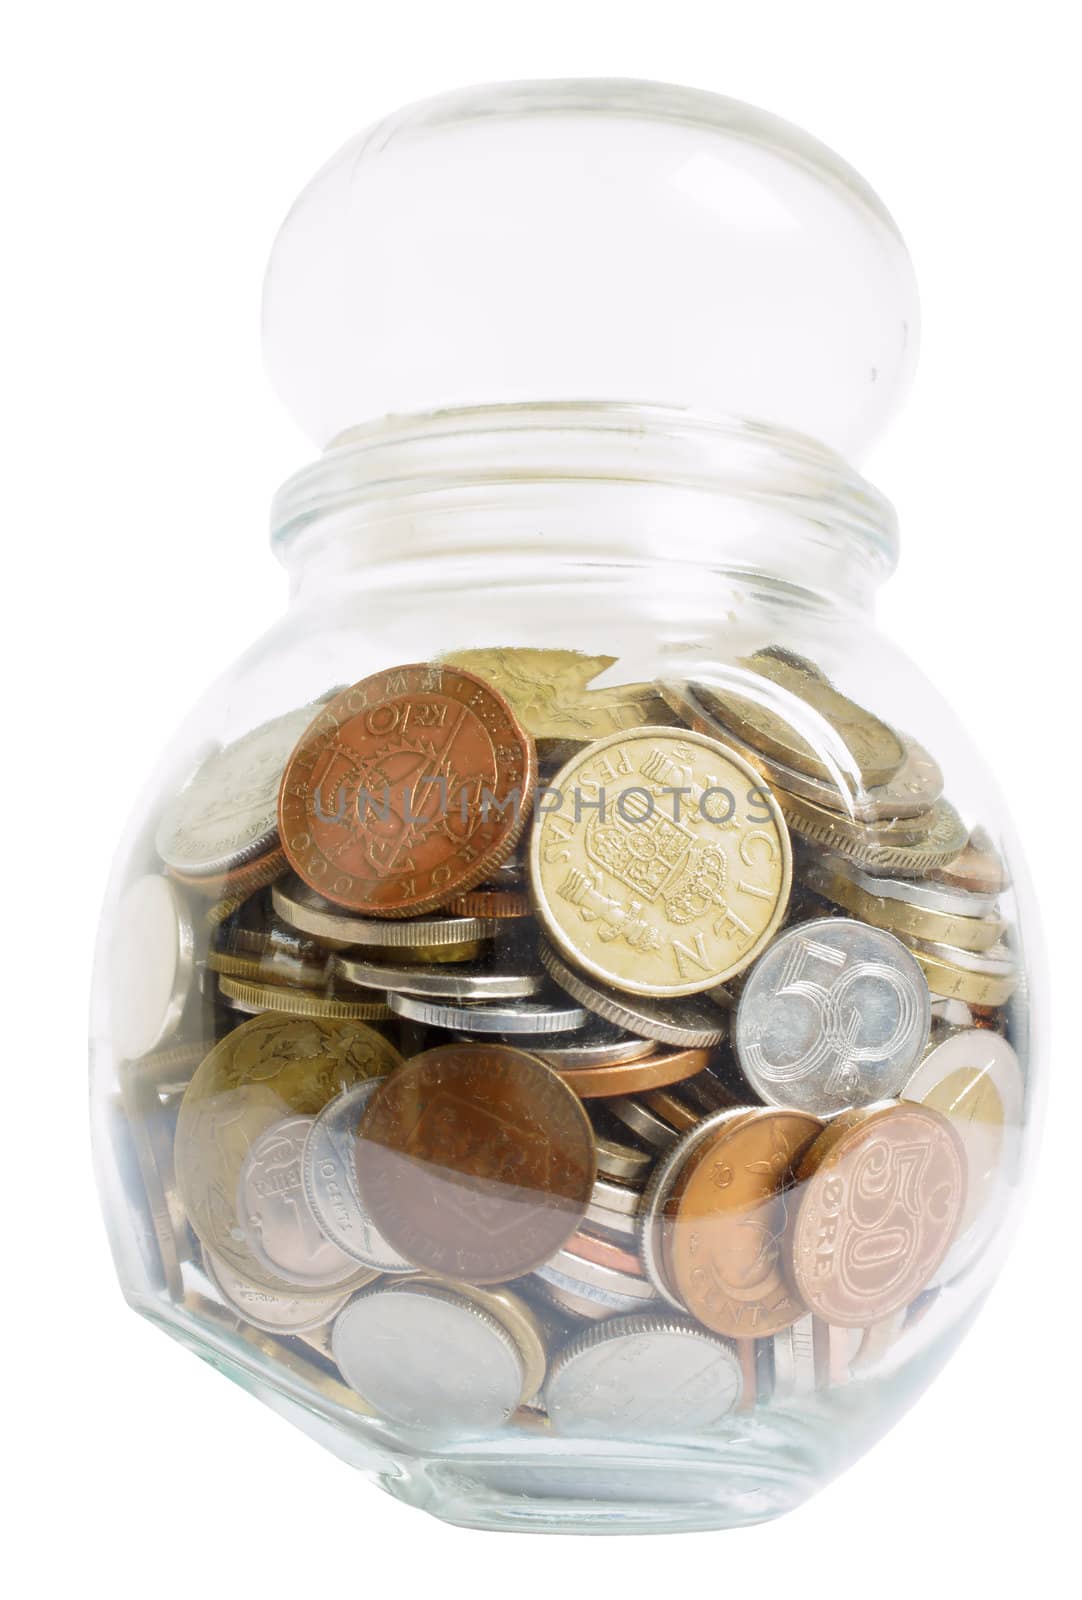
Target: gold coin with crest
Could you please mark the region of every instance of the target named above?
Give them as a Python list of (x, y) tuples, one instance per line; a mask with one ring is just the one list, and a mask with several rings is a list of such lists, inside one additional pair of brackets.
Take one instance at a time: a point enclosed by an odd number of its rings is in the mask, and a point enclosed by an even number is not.
[(785, 914), (791, 882), (791, 851), (784, 817), (770, 792), (748, 763), (714, 740), (689, 731), (652, 726), (600, 740), (568, 762), (539, 798), (529, 850), (532, 889), (539, 919), (554, 944), (575, 966), (619, 990), (638, 995), (681, 996), (712, 989), (748, 966), (770, 941)]

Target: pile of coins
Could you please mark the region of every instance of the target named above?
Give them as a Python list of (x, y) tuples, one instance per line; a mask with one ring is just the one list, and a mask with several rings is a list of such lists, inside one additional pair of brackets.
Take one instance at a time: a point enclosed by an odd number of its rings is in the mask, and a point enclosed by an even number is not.
[(209, 756), (157, 822), (154, 869), (130, 882), (119, 905), (111, 959), (112, 1022), (126, 1122), (168, 1297), (183, 1314), (240, 1338), (338, 1404), (397, 1426), (458, 1434), (509, 1426), (604, 1438), (678, 1437), (715, 1428), (730, 1412), (789, 1404), (859, 1378), (980, 1258), (999, 1225), (1015, 1174), (1026, 1085), (1012, 1037), (1016, 960), (999, 901), (1009, 884), (991, 840), (962, 823), (931, 755), (839, 692), (813, 664), (777, 648), (740, 662), (735, 687), (693, 682), (590, 688), (613, 660), (553, 650), (480, 650), (382, 672), (268, 723)]

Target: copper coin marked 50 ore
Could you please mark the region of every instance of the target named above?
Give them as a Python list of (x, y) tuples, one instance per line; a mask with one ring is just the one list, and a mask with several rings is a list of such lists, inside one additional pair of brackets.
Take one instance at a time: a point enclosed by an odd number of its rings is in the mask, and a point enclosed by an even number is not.
[(397, 918), (430, 910), (484, 880), (511, 851), (526, 822), (536, 782), (536, 757), (533, 745), (502, 696), (473, 673), (419, 663), (381, 672), (336, 696), (318, 715), (293, 751), (283, 776), (279, 799), (279, 829), (284, 850), (299, 876), (322, 896), (353, 910)]
[(802, 1188), (789, 1241), (789, 1256), (794, 1285), (811, 1310), (830, 1323), (845, 1327), (867, 1327), (911, 1302), (934, 1274), (950, 1246), (962, 1216), (966, 1192), (965, 1148), (947, 1117), (929, 1107), (894, 1102), (837, 1116), (805, 1155), (796, 1175)]
[(405, 1063), (383, 1086), (360, 1121), (356, 1156), (358, 1188), (363, 1205), (387, 1241), (416, 1266), (472, 1284), (500, 1283), (526, 1273), (548, 1260), (578, 1227), (585, 1214), (597, 1172), (593, 1128), (578, 1098), (551, 1068), (523, 1052), (501, 1046), (463, 1043), (435, 1048)]
[(662, 1239), (666, 1274), (687, 1308), (710, 1330), (733, 1337), (770, 1337), (795, 1321), (805, 1309), (786, 1281), (782, 1256), (786, 1212), (783, 1194), (798, 1160), (824, 1128), (821, 1120), (804, 1112), (763, 1109), (719, 1126), (717, 1132), (691, 1154), (678, 1173), (665, 1205)]

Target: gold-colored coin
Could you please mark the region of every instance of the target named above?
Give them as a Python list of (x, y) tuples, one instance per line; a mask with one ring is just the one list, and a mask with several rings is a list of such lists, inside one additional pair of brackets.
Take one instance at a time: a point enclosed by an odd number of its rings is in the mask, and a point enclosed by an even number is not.
[(966, 842), (966, 828), (956, 810), (945, 800), (939, 800), (930, 812), (921, 838), (915, 842), (904, 838), (906, 823), (900, 831), (902, 836), (895, 840), (885, 826), (873, 829), (812, 803), (779, 790), (778, 801), (789, 825), (805, 839), (872, 871), (890, 872), (899, 876), (925, 876), (933, 868), (951, 861)]
[(511, 1337), (518, 1351), (523, 1367), (521, 1403), (526, 1403), (537, 1395), (545, 1379), (547, 1360), (545, 1335), (537, 1315), (522, 1297), (509, 1288), (498, 1286), (481, 1287), (434, 1275), (416, 1275), (412, 1281), (423, 1284), (429, 1283), (450, 1289), (493, 1317)]
[(1000, 940), (1007, 926), (1002, 919), (994, 916), (971, 917), (938, 911), (900, 900), (873, 895), (841, 873), (815, 862), (804, 874), (804, 883), (816, 893), (872, 925), (906, 938), (922, 938), (972, 951), (987, 951)]
[(461, 650), (443, 658), (447, 664), (469, 671), (486, 680), (508, 700), (523, 726), (537, 741), (552, 742), (555, 749), (562, 740), (581, 746), (622, 730), (648, 725), (674, 725), (677, 720), (652, 682), (589, 690), (588, 685), (616, 662), (616, 657), (587, 655), (564, 649), (507, 648)]
[(321, 987), (328, 981), (328, 962), (299, 961), (286, 955), (247, 956), (212, 949), (205, 958), (208, 969), (226, 977), (250, 983), (291, 985), (308, 989)]
[(293, 1018), (266, 1012), (238, 1026), (210, 1052), (195, 1074), (181, 1101), (175, 1144), (176, 1185), (188, 1219), (200, 1241), (250, 1283), (295, 1294), (303, 1291), (271, 1274), (251, 1250), (238, 1211), (238, 1184), (250, 1147), (275, 1123), (291, 1114), (316, 1115), (333, 1096), (359, 1082), (383, 1076), (402, 1064), (400, 1055), (384, 1037), (362, 1024), (310, 1017)]
[(563, 768), (552, 787), (560, 802), (540, 807), (531, 832), (530, 867), (537, 914), (553, 942), (575, 966), (611, 987), (636, 995), (670, 997), (709, 991), (749, 965), (767, 944), (784, 918), (791, 882), (791, 847), (780, 808), (750, 766), (717, 742), (693, 732), (648, 728), (599, 740)]
[(219, 977), (219, 988), (222, 995), (239, 1009), (258, 1013), (273, 1012), (303, 1018), (366, 1022), (390, 1020), (392, 1014), (385, 1002), (373, 999), (351, 999), (319, 995), (291, 989), (279, 985), (246, 982), (226, 977)]
[(388, 947), (373, 946), (364, 951), (363, 960), (374, 966), (384, 962), (390, 966), (406, 966), (455, 965), (479, 959), (489, 947), (485, 941), (471, 940), (455, 944)]
[[(768, 652), (761, 652), (737, 664), (783, 691), (783, 696), (754, 697), (750, 684), (747, 692), (695, 683), (690, 686), (705, 711), (764, 754), (810, 777), (829, 780), (833, 772), (823, 757), (834, 743), (855, 762), (861, 789), (884, 786), (902, 766), (907, 754), (900, 736), (869, 711), (848, 699), (811, 666)], [(824, 723), (832, 738), (820, 733)]]
[(924, 972), (929, 988), (933, 995), (963, 1001), (970, 1005), (985, 1007), (997, 1007), (1007, 1004), (1019, 982), (1017, 973), (1005, 975), (991, 975), (963, 968), (955, 963), (910, 945), (910, 949)]

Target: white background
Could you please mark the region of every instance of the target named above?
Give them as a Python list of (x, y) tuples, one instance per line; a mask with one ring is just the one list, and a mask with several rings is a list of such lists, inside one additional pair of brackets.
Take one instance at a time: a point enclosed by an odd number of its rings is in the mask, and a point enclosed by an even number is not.
[[(965, 4), (591, 0), (210, 4), (97, 3), (25, 6), (7, 25), (3, 68), (3, 335), (6, 709), (4, 1077), (7, 1083), (3, 1450), (20, 1506), (4, 1557), (29, 1563), (17, 1592), (58, 1593), (100, 1582), (115, 1596), (483, 1591), (643, 1593), (650, 1587), (804, 1595), (1015, 1594), (1076, 1547), (1079, 1225), (1077, 1198), (1079, 823), (1079, 253), (1077, 44), (1067, 3)], [(611, 74), (682, 80), (760, 104), (806, 127), (846, 156), (883, 195), (912, 248), (924, 299), (924, 353), (908, 408), (868, 470), (902, 515), (903, 566), (882, 600), (881, 617), (954, 701), (999, 772), (1031, 854), (1059, 1002), (1051, 1111), (1040, 1173), (1016, 1251), (977, 1328), (924, 1402), (857, 1468), (788, 1520), (743, 1532), (638, 1541), (514, 1540), (448, 1529), (388, 1499), (124, 1309), (114, 1285), (87, 1160), (83, 1080), (85, 1000), (97, 906), (124, 805), (187, 704), (284, 601), (284, 578), (265, 548), (268, 496), (309, 453), (262, 380), (257, 303), (266, 250), (296, 190), (352, 132), (399, 104), (458, 84), (507, 77)]]

